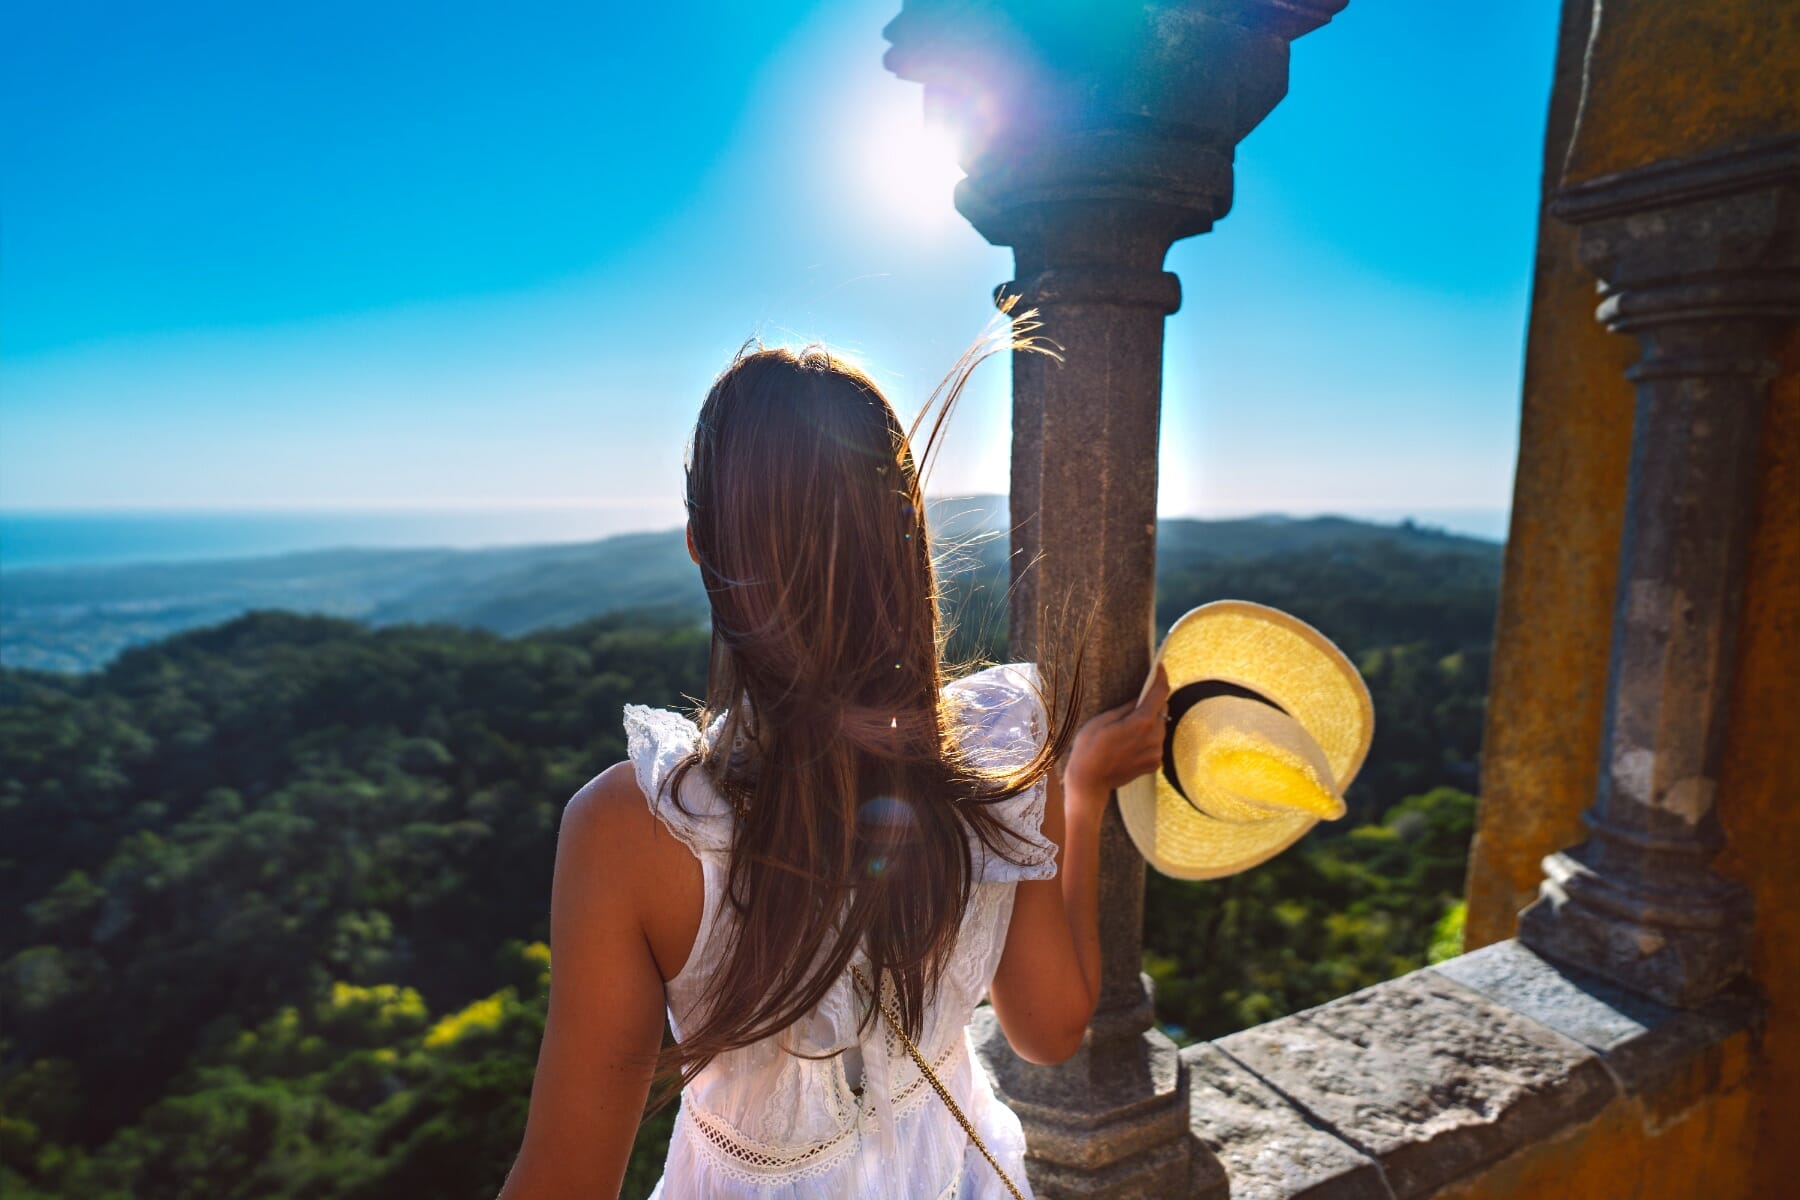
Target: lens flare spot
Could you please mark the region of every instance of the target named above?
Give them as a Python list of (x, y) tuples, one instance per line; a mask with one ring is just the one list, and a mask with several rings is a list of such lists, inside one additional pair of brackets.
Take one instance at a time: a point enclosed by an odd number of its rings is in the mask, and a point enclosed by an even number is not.
[(903, 799), (892, 795), (879, 795), (864, 802), (859, 806), (857, 818), (859, 825), (872, 830), (898, 830), (911, 827), (915, 819), (911, 804)]

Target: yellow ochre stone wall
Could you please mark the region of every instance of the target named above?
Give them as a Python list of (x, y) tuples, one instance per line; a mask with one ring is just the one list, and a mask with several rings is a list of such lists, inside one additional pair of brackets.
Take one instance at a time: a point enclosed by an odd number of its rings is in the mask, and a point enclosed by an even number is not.
[(1601, 6), (1598, 29), (1586, 47), (1589, 85), (1565, 180), (1573, 183), (1671, 158), (1683, 158), (1742, 141), (1800, 129), (1800, 5), (1790, 0), (1609, 0)]
[[(1594, 280), (1575, 260), (1573, 230), (1546, 215), (1541, 221), (1527, 349), (1519, 452), (1483, 754), (1482, 803), (1469, 877), (1468, 947), (1475, 948), (1513, 935), (1517, 912), (1536, 895), (1543, 855), (1583, 839), (1580, 814), (1594, 797), (1632, 414), (1632, 390), (1621, 372), (1637, 353), (1632, 339), (1608, 333), (1594, 320)], [(1800, 1172), (1800, 1141), (1790, 1130), (1800, 1099), (1800, 754), (1795, 750), (1793, 697), (1800, 672), (1800, 333), (1783, 348), (1765, 416), (1726, 764), (1718, 793), (1728, 844), (1717, 865), (1752, 888), (1757, 908), (1753, 972), (1766, 1004), (1766, 1026), (1734, 1051), (1743, 1061), (1712, 1079), (1644, 1102), (1615, 1102), (1592, 1123), (1486, 1171), (1450, 1196), (1710, 1197), (1789, 1195)], [(1566, 160), (1573, 181), (1800, 128), (1800, 5), (1772, 0), (1607, 0), (1598, 36), (1589, 41), (1592, 0), (1565, 4), (1546, 147), (1547, 181), (1553, 190)], [(1592, 81), (1581, 98), (1584, 58)]]
[(1435, 1200), (1731, 1200), (1784, 1195), (1784, 1191), (1758, 1191), (1753, 1122), (1748, 1118), (1756, 1097), (1746, 1082), (1754, 1050), (1748, 1035), (1740, 1034), (1693, 1060), (1682, 1075), (1646, 1096), (1614, 1101), (1593, 1120), (1485, 1168), (1479, 1175), (1434, 1193)]
[[(1633, 392), (1622, 371), (1636, 358), (1632, 340), (1611, 334), (1595, 320), (1595, 279), (1576, 259), (1574, 228), (1542, 214), (1526, 343), (1520, 438), (1482, 754), (1481, 807), (1468, 880), (1467, 949), (1514, 936), (1517, 912), (1536, 895), (1544, 854), (1582, 840), (1581, 814), (1595, 793), (1606, 672), (1633, 414)], [(1546, 137), (1546, 199), (1556, 184), (1578, 106), (1591, 0), (1571, 0), (1564, 7)]]
[(1766, 1026), (1751, 1068), (1756, 1153), (1754, 1197), (1793, 1194), (1800, 1175), (1800, 1141), (1793, 1129), (1800, 1110), (1800, 822), (1800, 748), (1796, 744), (1795, 700), (1800, 673), (1800, 331), (1790, 331), (1781, 355), (1782, 375), (1772, 387), (1765, 416), (1758, 484), (1758, 516), (1749, 551), (1751, 559), (1732, 703), (1730, 741), (1718, 791), (1727, 844), (1716, 865), (1750, 887), (1757, 905), (1751, 969), (1766, 1005)]

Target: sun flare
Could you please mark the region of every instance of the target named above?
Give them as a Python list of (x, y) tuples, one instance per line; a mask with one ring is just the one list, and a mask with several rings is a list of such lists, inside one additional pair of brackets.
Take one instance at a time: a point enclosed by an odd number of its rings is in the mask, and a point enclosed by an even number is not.
[(871, 194), (883, 210), (917, 228), (939, 228), (958, 219), (953, 204), (954, 187), (964, 174), (957, 161), (958, 146), (954, 130), (942, 124), (923, 120), (915, 104), (887, 109), (860, 132), (862, 156)]

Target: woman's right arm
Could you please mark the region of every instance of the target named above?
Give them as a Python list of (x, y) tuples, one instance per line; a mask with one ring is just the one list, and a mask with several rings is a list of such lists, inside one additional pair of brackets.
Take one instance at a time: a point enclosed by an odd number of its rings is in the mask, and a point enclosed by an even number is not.
[(500, 1200), (544, 1200), (576, 1196), (617, 1196), (644, 1107), (664, 1024), (665, 987), (640, 914), (640, 899), (667, 893), (667, 838), (655, 839), (652, 818), (627, 763), (604, 772), (574, 795), (566, 808), (558, 835), (551, 904), (551, 982), (547, 1019), (533, 1082), (524, 1140)]
[(1156, 768), (1161, 761), (1164, 729), (1163, 710), (1170, 689), (1161, 665), (1140, 699), (1095, 715), (1079, 730), (1061, 774), (1050, 772), (1042, 832), (1058, 846), (1057, 874), (1050, 879), (1021, 881), (1016, 887), (1014, 906), (1000, 963), (989, 989), (990, 1001), (1013, 1050), (1028, 1061), (1047, 1064), (1062, 1062), (1077, 1051), (1099, 999), (1101, 959), (1098, 919), (1099, 840), (1102, 820), (1114, 789)]

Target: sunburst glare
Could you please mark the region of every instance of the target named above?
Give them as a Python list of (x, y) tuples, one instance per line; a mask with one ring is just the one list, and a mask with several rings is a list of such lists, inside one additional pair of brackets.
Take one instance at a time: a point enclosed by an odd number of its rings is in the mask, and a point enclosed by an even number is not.
[(953, 206), (954, 187), (964, 174), (957, 161), (958, 147), (955, 130), (939, 121), (927, 121), (920, 113), (916, 97), (908, 97), (911, 103), (881, 105), (856, 131), (869, 195), (890, 218), (916, 230), (931, 231), (952, 228), (960, 219)]

